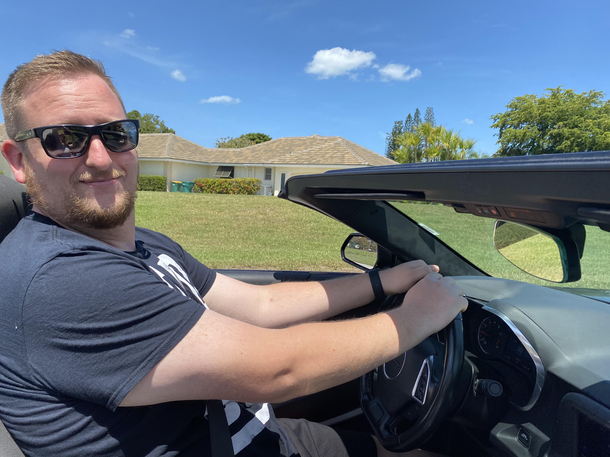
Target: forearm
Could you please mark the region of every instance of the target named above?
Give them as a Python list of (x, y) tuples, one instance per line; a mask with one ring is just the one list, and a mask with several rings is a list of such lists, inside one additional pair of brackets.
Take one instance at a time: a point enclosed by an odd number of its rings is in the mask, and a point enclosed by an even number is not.
[(211, 309), (229, 317), (261, 327), (270, 328), (281, 328), (295, 324), (328, 318), (372, 301), (374, 296), (367, 274), (357, 274), (322, 282), (286, 282), (263, 286), (247, 284), (222, 275), (218, 275), (215, 284), (204, 298)]
[(323, 320), (364, 305), (373, 301), (374, 295), (368, 275), (364, 272), (335, 279), (319, 282), (304, 282), (282, 283), (262, 287), (260, 291), (261, 315), (265, 320), (257, 324), (270, 328), (279, 328), (300, 323)]
[(191, 331), (123, 400), (121, 406), (134, 406), (181, 400), (220, 398), (248, 402), (278, 402), (319, 391), (351, 380), (367, 372), (401, 353), (409, 343), (399, 336), (400, 332), (391, 316), (384, 313), (357, 320), (304, 324), (284, 329), (263, 329), (208, 311)]
[(410, 347), (418, 343), (414, 338), (404, 338), (404, 331), (399, 331), (396, 321), (389, 314), (381, 313), (366, 318), (336, 322), (308, 323), (282, 330), (281, 338), (288, 338), (295, 343), (286, 359), (289, 369), (278, 378), (281, 389), (268, 392), (274, 396), (273, 402), (283, 401), (327, 389), (354, 379), (399, 355)]
[[(268, 327), (277, 328), (287, 325), (315, 320), (323, 320), (364, 305), (373, 301), (375, 297), (370, 278), (370, 273), (361, 273), (321, 282), (285, 283), (267, 286), (263, 286), (260, 293), (261, 317), (265, 319), (257, 324)], [(392, 295), (408, 291), (415, 284), (427, 274), (438, 271), (438, 267), (419, 260), (407, 263), (378, 272), (383, 290), (386, 295)]]
[[(213, 286), (204, 298), (210, 308), (222, 314), (260, 327), (271, 328), (282, 328), (290, 325), (317, 320), (323, 320), (369, 303), (375, 298), (368, 273), (361, 273), (321, 282), (288, 282), (262, 286), (247, 284), (219, 274)], [(384, 293), (389, 295), (407, 291), (428, 273), (438, 271), (437, 267), (428, 265), (421, 261), (413, 261), (379, 272)]]

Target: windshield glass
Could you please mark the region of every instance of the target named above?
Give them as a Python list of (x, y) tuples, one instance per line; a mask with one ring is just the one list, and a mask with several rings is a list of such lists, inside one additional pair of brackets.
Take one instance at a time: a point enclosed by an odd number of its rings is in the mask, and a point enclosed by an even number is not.
[(604, 232), (598, 227), (586, 226), (586, 240), (581, 263), (582, 278), (578, 281), (569, 283), (557, 283), (543, 280), (527, 274), (506, 260), (494, 247), (493, 236), (494, 219), (458, 213), (451, 207), (447, 207), (441, 204), (413, 202), (391, 202), (393, 206), (416, 222), (484, 272), (495, 277), (521, 281), (539, 285), (563, 288), (571, 292), (610, 300), (610, 263), (606, 261), (610, 255), (610, 233)]

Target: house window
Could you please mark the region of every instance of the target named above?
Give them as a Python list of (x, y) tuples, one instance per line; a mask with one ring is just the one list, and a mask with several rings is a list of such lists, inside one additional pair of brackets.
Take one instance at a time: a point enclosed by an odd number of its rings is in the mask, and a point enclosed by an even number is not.
[(265, 181), (271, 181), (272, 177), (272, 168), (265, 168)]
[(215, 178), (234, 178), (234, 167), (232, 166), (219, 166), (214, 175)]

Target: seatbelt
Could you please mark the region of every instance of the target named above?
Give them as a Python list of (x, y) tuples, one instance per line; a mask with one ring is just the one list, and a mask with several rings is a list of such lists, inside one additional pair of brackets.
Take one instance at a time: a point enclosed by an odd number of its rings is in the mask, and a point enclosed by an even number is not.
[(212, 457), (234, 457), (233, 447), (229, 427), (223, 405), (221, 400), (207, 400), (208, 417), (212, 455)]

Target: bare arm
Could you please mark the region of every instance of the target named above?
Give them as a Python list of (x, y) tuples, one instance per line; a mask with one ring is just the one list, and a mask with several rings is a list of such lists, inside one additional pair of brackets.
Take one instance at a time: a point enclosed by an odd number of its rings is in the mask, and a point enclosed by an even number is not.
[(249, 402), (277, 402), (319, 391), (350, 380), (380, 365), (420, 342), (428, 335), (443, 328), (467, 304), (459, 289), (451, 278), (442, 278), (438, 273), (431, 273), (410, 290), (402, 306), (389, 312), (360, 319), (335, 322), (309, 323), (283, 329), (264, 329), (208, 310), (182, 341), (142, 379), (122, 401), (121, 406), (134, 406), (181, 400), (221, 398)]
[[(218, 276), (213, 286), (204, 298), (210, 308), (222, 314), (260, 327), (277, 328), (315, 320), (322, 320), (371, 302), (375, 297), (367, 274), (358, 274), (321, 282), (291, 282), (260, 286), (247, 284), (222, 275)], [(385, 293), (389, 295), (405, 292), (428, 273), (437, 272), (439, 267), (428, 265), (420, 260), (399, 265), (379, 273)]]

